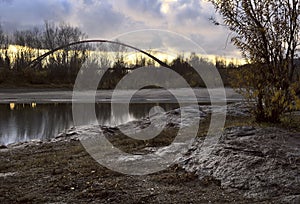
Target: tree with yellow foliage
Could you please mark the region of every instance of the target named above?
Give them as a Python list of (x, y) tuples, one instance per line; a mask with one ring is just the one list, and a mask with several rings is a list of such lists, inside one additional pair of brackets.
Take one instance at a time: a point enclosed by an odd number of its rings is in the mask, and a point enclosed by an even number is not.
[(284, 112), (291, 110), (296, 106), (300, 107), (300, 102), (296, 95), (296, 91), (299, 87), (299, 81), (295, 77), (295, 59), (300, 40), (300, 5), (299, 0), (209, 0), (220, 14), (223, 18), (224, 24), (236, 35), (231, 39), (233, 44), (239, 48), (244, 57), (250, 62), (250, 66), (238, 72), (239, 77), (236, 82), (239, 86), (243, 94), (249, 99), (255, 102), (255, 106), (254, 111), (257, 121), (266, 122), (279, 122), (281, 117)]

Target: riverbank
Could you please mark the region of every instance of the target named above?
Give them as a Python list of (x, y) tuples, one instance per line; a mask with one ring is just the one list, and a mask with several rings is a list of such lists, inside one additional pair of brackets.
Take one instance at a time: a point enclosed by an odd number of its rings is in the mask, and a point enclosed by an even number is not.
[[(52, 140), (47, 142), (38, 141), (27, 143), (21, 143), (0, 148), (0, 203), (53, 203), (57, 202), (62, 203), (210, 203), (295, 203), (299, 201), (300, 140), (299, 129), (293, 128), (270, 127), (253, 123), (244, 106), (235, 107), (229, 107), (225, 129), (209, 159), (205, 163), (198, 154), (210, 120), (202, 120), (197, 138), (191, 148), (170, 167), (160, 172), (144, 176), (133, 176), (120, 174), (106, 168), (97, 163), (87, 152), (78, 140), (81, 133), (75, 129)], [(172, 140), (176, 125), (172, 124), (164, 131), (162, 136), (150, 142), (140, 142), (136, 143), (121, 135), (118, 128), (102, 127), (103, 131), (113, 144), (127, 152), (138, 153), (144, 148), (158, 148), (169, 144)], [(144, 122), (131, 124), (144, 125)], [(299, 118), (294, 118), (297, 122)]]
[(245, 202), (252, 203), (250, 199), (246, 199), (241, 196), (234, 193), (228, 193), (220, 187), (218, 183), (214, 181), (200, 182), (195, 174), (187, 172), (177, 165), (174, 165), (162, 172), (145, 176), (132, 176), (120, 174), (103, 167), (93, 160), (78, 141), (71, 141), (67, 142), (59, 142), (30, 145), (18, 148), (2, 150), (0, 152), (1, 169), (0, 178), (0, 203), (53, 203), (57, 202), (62, 203), (202, 203), (206, 203), (210, 202), (217, 203), (230, 203), (234, 202), (245, 203)]

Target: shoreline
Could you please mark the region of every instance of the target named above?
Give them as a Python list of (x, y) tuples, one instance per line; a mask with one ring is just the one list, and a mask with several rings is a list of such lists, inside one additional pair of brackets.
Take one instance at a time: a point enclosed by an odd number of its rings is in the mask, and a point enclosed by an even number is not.
[[(156, 203), (160, 202), (173, 203), (262, 203), (297, 203), (300, 199), (296, 193), (299, 189), (294, 178), (290, 178), (291, 172), (295, 173), (300, 167), (300, 161), (295, 156), (296, 148), (300, 149), (299, 140), (299, 133), (291, 133), (281, 129), (273, 128), (256, 128), (244, 126), (237, 126), (224, 129), (225, 134), (221, 139), (207, 164), (202, 162), (197, 149), (202, 140), (200, 136), (189, 150), (167, 169), (156, 173), (143, 176), (134, 176), (117, 173), (97, 163), (88, 153), (82, 145), (75, 130), (49, 142), (42, 142), (38, 141), (9, 146), (8, 148), (0, 148), (0, 160), (1, 164), (0, 171), (0, 203), (25, 202), (31, 203), (50, 202), (85, 203)], [(106, 127), (105, 132), (114, 145), (132, 153), (136, 152), (140, 154), (139, 146), (144, 144), (134, 143), (134, 146), (128, 145), (132, 142), (120, 137), (118, 129)], [(208, 176), (202, 172), (201, 168), (208, 169), (212, 168), (214, 173)], [(270, 149), (264, 149), (269, 142), (269, 137), (273, 139)], [(276, 171), (281, 172), (278, 179), (272, 179)], [(160, 143), (152, 143), (150, 147), (164, 145)], [(270, 175), (265, 172), (267, 168), (272, 169)], [(294, 162), (286, 166), (290, 158)], [(250, 181), (251, 187), (245, 188)], [(282, 146), (282, 140), (287, 142)], [(276, 184), (279, 188), (272, 188)], [(251, 145), (245, 146), (249, 141)], [(169, 137), (171, 132), (166, 132)], [(247, 168), (250, 164), (253, 168)], [(277, 155), (277, 151), (282, 153)], [(282, 167), (286, 171), (281, 171)], [(223, 175), (223, 171), (228, 173)]]
[[(31, 203), (59, 202), (68, 203), (179, 203), (274, 203), (296, 203), (300, 201), (299, 190), (299, 181), (289, 175), (295, 175), (300, 171), (299, 146), (300, 131), (296, 132), (274, 127), (254, 126), (249, 123), (249, 116), (244, 106), (234, 107), (228, 110), (229, 116), (221, 137), (207, 160), (203, 160), (201, 154), (201, 144), (206, 136), (206, 129), (209, 125), (209, 119), (204, 113), (199, 117), (203, 119), (197, 136), (191, 147), (165, 170), (152, 174), (141, 176), (132, 176), (115, 172), (99, 164), (88, 153), (79, 140), (81, 134), (95, 133), (95, 127), (87, 127), (87, 132), (74, 129), (51, 140), (45, 142), (39, 141), (10, 145), (6, 148), (0, 148), (0, 203), (7, 203), (24, 202)], [(113, 145), (130, 154), (145, 154), (149, 151), (165, 147), (173, 141), (176, 130), (177, 112), (173, 111), (168, 122), (169, 126), (161, 133), (162, 135), (153, 139), (144, 141), (136, 141), (123, 135), (118, 128), (102, 126), (103, 134)], [(143, 127), (148, 124), (148, 119), (129, 123), (122, 127)]]
[[(133, 96), (132, 102), (141, 103), (149, 103), (155, 102), (168, 103), (172, 103), (177, 102), (172, 94), (170, 94), (167, 90), (161, 89), (142, 89), (137, 92), (130, 90), (96, 90), (96, 97), (94, 91), (87, 91), (77, 92), (76, 98), (78, 99), (78, 102), (94, 102), (89, 99), (95, 97), (95, 102), (104, 102), (106, 103), (113, 102), (121, 102), (123, 101), (134, 92), (136, 92)], [(37, 103), (54, 103), (56, 102), (69, 103), (73, 102), (73, 90), (49, 89), (0, 89), (0, 103), (24, 103), (34, 102)], [(243, 97), (230, 88), (225, 88), (226, 94), (226, 99), (223, 98), (215, 99), (220, 101), (221, 103), (225, 101), (229, 102), (238, 102), (243, 101)], [(199, 103), (210, 103), (209, 95), (207, 90), (203, 88), (197, 88), (193, 90), (195, 95)], [(172, 91), (183, 101), (189, 103), (192, 97), (186, 94), (187, 89), (183, 88), (181, 89), (173, 89)], [(114, 92), (115, 100), (111, 101), (113, 93)], [(214, 89), (216, 93), (220, 92), (220, 89)]]

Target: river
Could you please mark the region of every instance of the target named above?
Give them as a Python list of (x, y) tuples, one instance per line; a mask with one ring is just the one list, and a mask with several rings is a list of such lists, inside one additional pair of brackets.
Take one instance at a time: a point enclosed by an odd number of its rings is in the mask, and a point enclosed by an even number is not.
[[(72, 108), (72, 91), (38, 90), (0, 90), (0, 145), (5, 145), (13, 143), (35, 140), (47, 140), (52, 138), (72, 127), (73, 127)], [(114, 126), (128, 122), (133, 120), (137, 120), (148, 116), (150, 109), (154, 106), (161, 106), (166, 112), (179, 107), (176, 100), (176, 96), (189, 104), (190, 101), (185, 89), (180, 89), (176, 90), (175, 97), (166, 90), (158, 89), (147, 89), (139, 91), (135, 94), (130, 105), (129, 113), (122, 109), (122, 103), (124, 98), (128, 95), (126, 91), (121, 91), (117, 93), (115, 98), (112, 99), (112, 91), (98, 91), (95, 95), (95, 108), (97, 121), (86, 121), (87, 124), (93, 124), (97, 123), (101, 125)], [(199, 105), (209, 104), (210, 100), (208, 93), (205, 89), (194, 89)], [(226, 99), (222, 98), (218, 99), (221, 101), (233, 102), (242, 100), (241, 96), (236, 93), (231, 89), (226, 89)], [(118, 111), (111, 111), (111, 101), (119, 105)], [(82, 92), (87, 95), (94, 93), (92, 92)], [(82, 101), (76, 101), (84, 104), (84, 96)]]

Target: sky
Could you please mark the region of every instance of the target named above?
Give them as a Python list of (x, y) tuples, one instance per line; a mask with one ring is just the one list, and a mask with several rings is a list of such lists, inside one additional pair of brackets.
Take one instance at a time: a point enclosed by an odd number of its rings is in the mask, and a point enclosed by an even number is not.
[[(219, 18), (211, 4), (205, 0), (0, 0), (0, 22), (3, 28), (7, 32), (12, 32), (16, 30), (27, 29), (36, 26), (42, 26), (45, 20), (55, 22), (64, 22), (72, 25), (77, 26), (91, 38), (111, 39), (117, 36), (124, 36), (129, 37), (127, 33), (135, 33), (136, 30), (143, 31), (130, 37), (133, 39), (137, 39), (149, 33), (144, 29), (162, 30), (177, 34), (188, 38), (199, 45), (208, 55), (216, 55), (228, 57), (240, 57), (238, 50), (228, 41), (232, 33), (223, 26), (215, 26), (208, 18), (215, 17)], [(154, 46), (167, 46), (165, 41), (157, 37), (151, 39), (149, 47)], [(169, 43), (179, 43), (178, 39), (170, 37), (168, 39), (172, 38)], [(145, 37), (139, 41), (144, 43), (147, 37)]]

